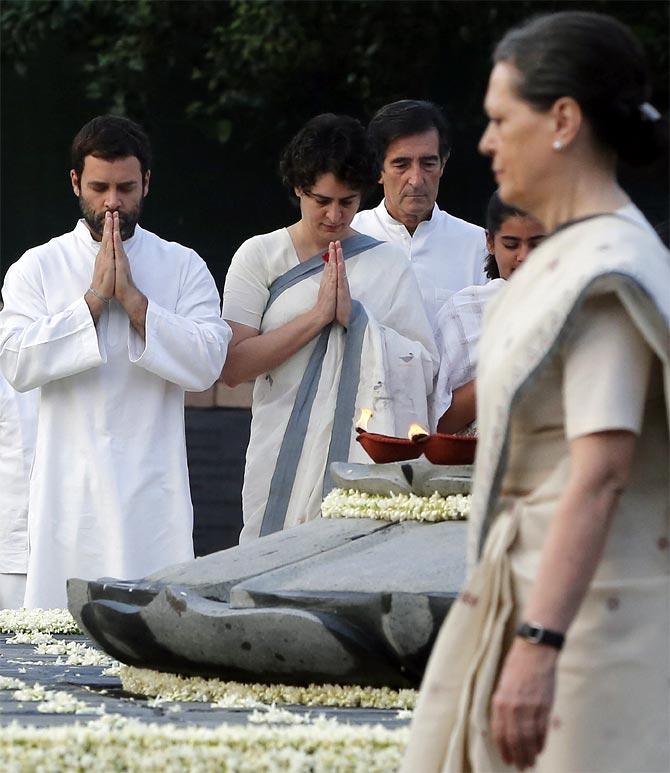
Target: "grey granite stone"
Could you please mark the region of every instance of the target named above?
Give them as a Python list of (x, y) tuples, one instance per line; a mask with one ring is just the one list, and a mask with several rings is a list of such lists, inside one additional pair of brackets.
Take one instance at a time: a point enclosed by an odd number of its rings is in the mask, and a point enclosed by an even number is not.
[[(174, 672), (255, 681), (325, 682), (401, 686), (419, 683), (432, 643), (465, 577), (465, 526), (464, 522), (391, 524), (360, 519), (321, 520), (186, 564), (174, 567), (137, 584), (104, 579), (95, 583), (73, 580), (69, 582), (70, 608), (84, 630), (115, 658), (130, 664)], [(278, 548), (283, 545), (289, 546), (285, 556)]]
[[(402, 686), (418, 685), (435, 637), (465, 578), (465, 522), (422, 523), (398, 523), (348, 518), (322, 519), (157, 572), (138, 581), (125, 581), (103, 578), (94, 582), (72, 579), (68, 581), (69, 609), (84, 631), (114, 657), (129, 664), (174, 672), (252, 681), (317, 682)], [(460, 493), (469, 490), (469, 467), (436, 467), (424, 460), (392, 465), (334, 465), (335, 479), (342, 486), (348, 482), (359, 489), (395, 486), (397, 491)]]
[(351, 520), (337, 519), (319, 519), (303, 525), (256, 540), (157, 572), (146, 578), (147, 582), (182, 585), (195, 590), (202, 595), (224, 601), (228, 600), (230, 589), (241, 581), (303, 560), (357, 540), (362, 537), (388, 527), (386, 523), (362, 519)]
[(330, 468), (331, 476), (336, 486), (345, 490), (352, 489), (370, 494), (381, 495), (413, 493), (422, 496), (430, 496), (434, 491), (442, 496), (471, 493), (472, 465), (451, 466), (431, 464), (427, 459), (422, 457), (408, 462), (385, 464), (366, 464), (343, 462), (333, 463)]

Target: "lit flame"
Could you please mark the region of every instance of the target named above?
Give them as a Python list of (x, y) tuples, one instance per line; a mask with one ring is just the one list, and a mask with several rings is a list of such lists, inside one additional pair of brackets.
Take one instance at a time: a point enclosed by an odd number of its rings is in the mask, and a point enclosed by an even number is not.
[(371, 419), (374, 414), (370, 409), (363, 408), (356, 424), (356, 428), (366, 433), (369, 420)]
[(414, 423), (410, 427), (407, 434), (410, 441), (418, 440), (421, 436), (426, 437), (429, 435), (429, 432), (419, 424)]

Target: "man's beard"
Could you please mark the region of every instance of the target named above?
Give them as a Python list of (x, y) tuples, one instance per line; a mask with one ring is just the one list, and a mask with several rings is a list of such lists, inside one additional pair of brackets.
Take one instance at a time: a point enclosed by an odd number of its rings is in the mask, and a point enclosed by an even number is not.
[[(91, 231), (101, 239), (103, 234), (105, 216), (105, 212), (96, 215), (94, 211), (88, 204), (84, 198), (80, 194), (79, 199), (80, 209), (87, 224)], [(122, 240), (127, 240), (133, 236), (141, 212), (143, 200), (140, 200), (138, 206), (134, 209), (126, 213), (119, 212), (120, 228), (120, 232)]]

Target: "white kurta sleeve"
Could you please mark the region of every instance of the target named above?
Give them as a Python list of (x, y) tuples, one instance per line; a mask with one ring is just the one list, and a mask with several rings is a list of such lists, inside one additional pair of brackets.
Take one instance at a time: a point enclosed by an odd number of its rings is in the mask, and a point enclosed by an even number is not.
[(59, 313), (49, 314), (37, 270), (25, 257), (8, 269), (3, 288), (4, 309), (0, 314), (0, 367), (8, 382), (18, 391), (23, 392), (46, 384), (54, 380), (71, 376), (97, 366), (106, 361), (88, 306), (83, 295)]
[(187, 268), (174, 312), (168, 310), (149, 299), (146, 317), (144, 340), (130, 325), (128, 344), (129, 357), (132, 362), (152, 373), (189, 391), (202, 391), (210, 387), (220, 374), (226, 357), (228, 343), (232, 335), (230, 328), (220, 317), (219, 295), (214, 280), (202, 259), (193, 252)]
[(563, 395), (567, 438), (572, 439), (583, 435), (610, 430), (627, 430), (636, 434), (640, 433), (653, 353), (616, 296), (610, 294), (587, 300), (577, 319), (575, 333), (566, 343), (563, 350)]

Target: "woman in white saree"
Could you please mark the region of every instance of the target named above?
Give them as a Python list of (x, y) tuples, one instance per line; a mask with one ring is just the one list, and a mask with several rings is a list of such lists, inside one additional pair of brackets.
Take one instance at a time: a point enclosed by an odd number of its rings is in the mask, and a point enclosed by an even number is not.
[(667, 771), (670, 767), (670, 645), (670, 579), (668, 462), (669, 316), (670, 254), (616, 181), (616, 158), (647, 162), (668, 147), (658, 112), (650, 103), (644, 55), (629, 30), (609, 17), (591, 13), (566, 12), (539, 17), (508, 33), (497, 47), (484, 107), (490, 119), (479, 149), (491, 157), (502, 200), (535, 215), (551, 234), (486, 310), (477, 378), (478, 448), (471, 515), (471, 557), (479, 560), (437, 639), (425, 676), (403, 768), (406, 773), (534, 768), (540, 771)]
[(317, 518), (322, 498), (331, 486), (327, 470), (331, 461), (369, 461), (355, 439), (354, 422), (363, 407), (375, 412), (370, 430), (402, 436), (413, 422), (427, 426), (427, 396), (431, 390), (437, 356), (432, 335), (411, 266), (399, 248), (357, 233), (349, 226), (360, 203), (362, 192), (378, 178), (362, 125), (351, 117), (326, 114), (310, 120), (285, 149), (281, 164), (283, 180), (300, 205), (301, 219), (290, 227), (248, 239), (235, 254), (226, 279), (222, 314), (234, 331), (222, 377), (230, 385), (255, 379), (252, 407), (253, 416), (243, 486), (243, 540), (258, 537)]

